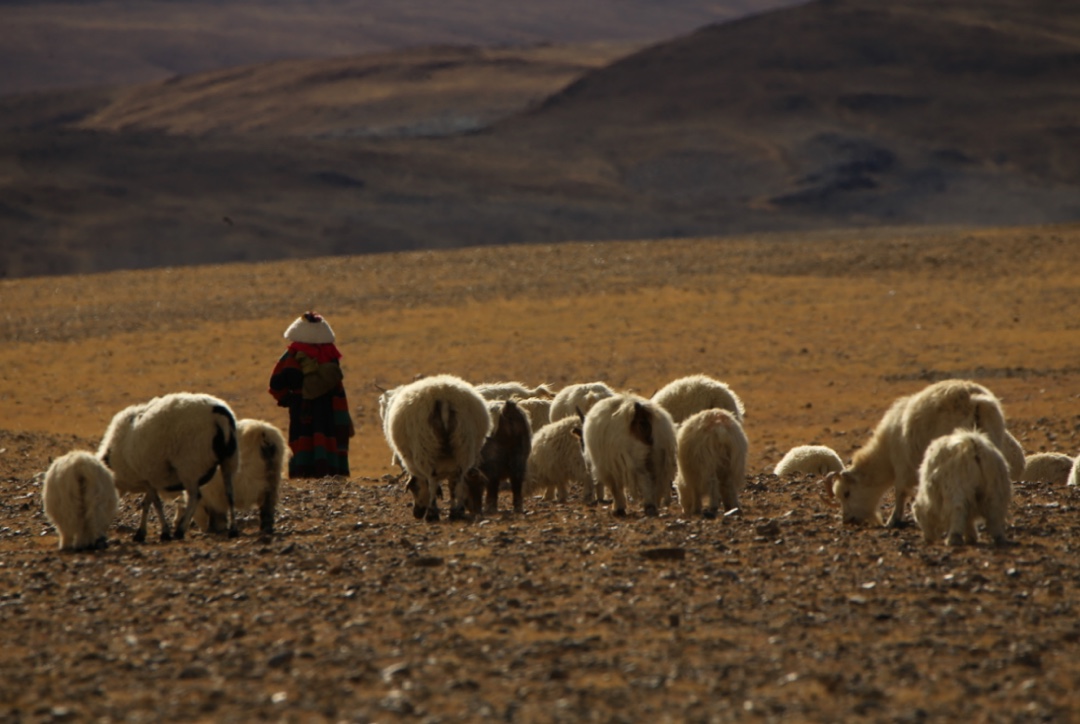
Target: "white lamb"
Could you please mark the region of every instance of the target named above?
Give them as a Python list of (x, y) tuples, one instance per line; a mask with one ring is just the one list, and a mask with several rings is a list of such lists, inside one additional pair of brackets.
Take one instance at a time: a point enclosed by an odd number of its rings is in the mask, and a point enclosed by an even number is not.
[[(707, 409), (690, 416), (679, 425), (677, 436), (678, 473), (675, 481), (680, 503), (687, 516), (701, 514), (706, 518), (716, 518), (719, 505), (723, 505), (725, 511), (739, 508), (739, 495), (745, 484), (748, 448), (747, 437), (738, 419), (732, 412), (722, 409)], [(703, 501), (707, 497), (710, 505), (703, 508)]]
[(585, 416), (583, 434), (587, 462), (595, 485), (586, 491), (586, 502), (595, 502), (597, 490), (609, 489), (614, 497), (613, 515), (626, 516), (627, 494), (641, 503), (647, 516), (657, 516), (660, 504), (670, 499), (671, 487), (676, 471), (676, 437), (674, 423), (666, 410), (646, 399), (633, 394), (619, 394), (596, 403)]
[(90, 452), (76, 451), (64, 455), (53, 461), (46, 473), (42, 490), (42, 498), (45, 514), (58, 531), (60, 550), (75, 551), (107, 547), (106, 531), (116, 517), (118, 500), (112, 472)]
[[(276, 426), (262, 420), (244, 419), (237, 422), (236, 434), (238, 442), (239, 468), (233, 481), (234, 504), (237, 511), (255, 507), (259, 509), (261, 532), (268, 535), (273, 533), (280, 488), (289, 450), (284, 434)], [(223, 477), (219, 471), (201, 490), (202, 495), (193, 517), (195, 524), (203, 531), (221, 533), (226, 531), (228, 507)]]
[(927, 542), (932, 543), (947, 535), (948, 545), (974, 544), (976, 540), (976, 521), (985, 519), (986, 531), (996, 545), (1006, 543), (1005, 528), (1012, 490), (1006, 461), (997, 446), (982, 432), (971, 430), (959, 430), (930, 442), (919, 470), (919, 486), (913, 506), (913, 514)]
[[(238, 463), (235, 415), (225, 402), (208, 394), (172, 393), (128, 408), (114, 416), (99, 447), (98, 457), (112, 470), (119, 493), (143, 493), (141, 519), (133, 540), (140, 542), (145, 540), (149, 508), (155, 506), (161, 526), (161, 540), (183, 539), (201, 496), (200, 487), (211, 480), (217, 470), (221, 470), (228, 503), (228, 533), (230, 537), (238, 536), (233, 501), (233, 483)], [(187, 492), (187, 503), (173, 533), (166, 520), (160, 492)]]
[(667, 410), (677, 425), (695, 413), (707, 409), (725, 409), (733, 413), (741, 424), (746, 414), (742, 401), (727, 384), (707, 376), (699, 374), (683, 377), (670, 382), (653, 395), (652, 401)]
[(592, 484), (582, 448), (582, 419), (575, 415), (544, 426), (534, 435), (528, 464), (525, 489), (528, 494), (533, 495), (542, 492), (544, 500), (550, 501), (567, 502), (569, 498), (569, 484), (578, 484), (586, 488)]
[(552, 399), (541, 398), (537, 397), (532, 397), (523, 399), (517, 400), (518, 407), (525, 413), (529, 420), (532, 431), (535, 433), (550, 422), (550, 412), (552, 405)]
[(547, 384), (541, 384), (534, 388), (530, 388), (519, 382), (490, 382), (475, 385), (475, 389), (481, 396), (490, 401), (504, 401), (512, 399), (516, 401), (527, 398), (545, 398), (550, 400), (556, 394)]
[(840, 472), (844, 466), (842, 459), (832, 448), (822, 445), (802, 445), (791, 448), (775, 466), (774, 472), (777, 476), (800, 475), (807, 475), (824, 476), (831, 472)]
[(1066, 484), (1068, 480), (1075, 461), (1073, 457), (1060, 453), (1048, 452), (1046, 453), (1036, 453), (1026, 457), (1024, 470), (1017, 479), (1025, 481), (1043, 481), (1058, 485)]
[(414, 517), (435, 521), (439, 516), (436, 499), (439, 481), (447, 479), (451, 492), (451, 518), (464, 517), (466, 503), (476, 499), (477, 490), (470, 490), (470, 485), (483, 485), (474, 475), (468, 483), (465, 478), (479, 464), (481, 451), (492, 425), (486, 400), (467, 382), (450, 374), (425, 378), (398, 388), (392, 398), (387, 412), (386, 427), (388, 443), (411, 477), (407, 487), (414, 495)]
[(551, 423), (565, 418), (588, 413), (597, 402), (611, 397), (617, 394), (608, 385), (602, 382), (591, 382), (589, 383), (576, 383), (565, 387), (556, 394), (552, 402), (549, 415)]
[(965, 380), (945, 380), (931, 385), (916, 394), (897, 399), (882, 418), (868, 443), (855, 453), (851, 465), (838, 473), (829, 473), (823, 481), (826, 494), (839, 500), (844, 521), (848, 523), (880, 522), (879, 503), (890, 484), (894, 487), (895, 507), (887, 523), (890, 527), (902, 526), (906, 505), (914, 494), (918, 484), (918, 470), (924, 453), (930, 442), (959, 428), (977, 429), (985, 432), (996, 447), (1001, 445), (1005, 435), (1004, 415), (998, 399), (984, 386)]

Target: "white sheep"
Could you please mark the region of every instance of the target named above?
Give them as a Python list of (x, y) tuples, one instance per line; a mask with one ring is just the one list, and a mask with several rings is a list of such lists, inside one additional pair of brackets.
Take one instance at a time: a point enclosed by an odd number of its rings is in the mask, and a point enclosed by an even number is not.
[(620, 394), (598, 401), (584, 417), (583, 434), (587, 462), (594, 484), (586, 492), (586, 502), (595, 502), (597, 491), (607, 488), (614, 497), (613, 515), (626, 516), (627, 495), (641, 503), (647, 516), (656, 516), (660, 505), (670, 499), (671, 487), (676, 471), (676, 437), (674, 423), (666, 410), (647, 399), (631, 394)]
[(1007, 462), (1012, 479), (1017, 480), (1023, 479), (1022, 477), (1026, 462), (1025, 453), (1021, 444), (1007, 429), (1002, 443), (1001, 450)]
[(476, 498), (477, 491), (469, 487), (483, 484), (468, 474), (479, 464), (481, 450), (492, 428), (487, 402), (468, 382), (451, 375), (438, 375), (425, 378), (398, 388), (391, 398), (385, 425), (389, 445), (411, 477), (407, 487), (414, 495), (413, 516), (434, 521), (439, 517), (436, 500), (439, 482), (447, 479), (451, 493), (451, 518), (463, 517), (466, 504)]
[(554, 397), (555, 393), (546, 383), (530, 388), (520, 382), (490, 382), (475, 385), (476, 391), (487, 400), (492, 401), (519, 400), (527, 398), (545, 398), (549, 400)]
[(589, 383), (575, 383), (562, 388), (554, 397), (549, 414), (550, 421), (555, 422), (564, 418), (578, 415), (578, 413), (587, 414), (594, 405), (601, 400), (609, 398), (615, 395), (615, 391), (604, 382), (591, 382)]
[(1060, 453), (1048, 452), (1046, 453), (1036, 453), (1026, 457), (1023, 472), (1017, 479), (1025, 481), (1043, 481), (1058, 485), (1065, 484), (1068, 480), (1075, 461), (1073, 457)]
[(582, 419), (576, 415), (543, 426), (533, 437), (531, 453), (528, 462), (525, 490), (530, 496), (543, 492), (543, 500), (567, 502), (569, 498), (569, 484), (579, 484), (583, 487), (591, 486), (591, 482), (582, 447)]
[(516, 401), (518, 406), (526, 415), (530, 422), (531, 430), (535, 433), (550, 422), (550, 412), (552, 405), (552, 399), (535, 397), (521, 399)]
[(743, 403), (736, 393), (725, 383), (705, 375), (697, 374), (676, 379), (664, 386), (653, 395), (652, 401), (667, 410), (677, 425), (695, 413), (707, 409), (725, 409), (734, 414), (741, 424), (746, 414)]
[[(254, 419), (244, 419), (237, 422), (236, 433), (238, 442), (239, 468), (233, 480), (234, 505), (238, 511), (255, 507), (259, 509), (261, 532), (268, 535), (273, 533), (278, 499), (286, 462), (290, 453), (285, 437), (280, 429), (268, 422)], [(223, 477), (219, 470), (201, 490), (201, 496), (193, 518), (196, 525), (203, 531), (218, 533), (225, 532), (228, 509)]]
[(831, 472), (840, 472), (844, 466), (842, 459), (832, 448), (822, 445), (802, 445), (791, 448), (776, 465), (773, 472), (778, 476), (787, 476), (792, 474), (823, 476)]
[(46, 472), (41, 495), (45, 514), (58, 531), (60, 550), (74, 551), (107, 547), (106, 531), (116, 517), (118, 498), (112, 472), (92, 453), (75, 450), (54, 460)]
[[(156, 509), (161, 526), (161, 540), (184, 537), (201, 496), (200, 489), (220, 468), (228, 502), (228, 533), (231, 538), (237, 535), (233, 500), (233, 483), (238, 463), (235, 415), (224, 401), (210, 395), (181, 392), (155, 398), (145, 404), (133, 405), (114, 416), (99, 447), (98, 456), (113, 472), (117, 489), (120, 493), (143, 493), (140, 523), (133, 539), (138, 542), (145, 541), (148, 515), (151, 505)], [(186, 506), (172, 533), (166, 520), (160, 492), (188, 493)]]
[(958, 430), (950, 434), (936, 439), (927, 447), (919, 472), (919, 486), (913, 506), (913, 514), (927, 542), (932, 543), (947, 535), (948, 545), (974, 544), (976, 540), (976, 521), (985, 519), (986, 531), (996, 545), (1006, 543), (1005, 525), (1012, 492), (1007, 463), (997, 446), (983, 432), (972, 430)]
[(930, 385), (916, 394), (897, 399), (883, 416), (869, 441), (854, 454), (851, 465), (837, 473), (829, 473), (823, 481), (826, 494), (840, 501), (843, 520), (848, 523), (880, 522), (879, 503), (890, 483), (894, 486), (895, 506), (886, 524), (896, 528), (902, 525), (906, 505), (914, 494), (918, 484), (918, 470), (924, 453), (930, 442), (959, 428), (983, 430), (995, 445), (1001, 445), (1005, 435), (1004, 415), (998, 399), (984, 386), (965, 380), (947, 380)]
[[(725, 511), (739, 508), (739, 494), (745, 485), (748, 448), (748, 441), (742, 426), (734, 413), (723, 409), (706, 409), (690, 416), (679, 425), (677, 435), (677, 451), (678, 469), (676, 484), (680, 504), (687, 515), (701, 514), (707, 518), (715, 518), (720, 504)], [(705, 497), (709, 499), (709, 506), (702, 508)]]

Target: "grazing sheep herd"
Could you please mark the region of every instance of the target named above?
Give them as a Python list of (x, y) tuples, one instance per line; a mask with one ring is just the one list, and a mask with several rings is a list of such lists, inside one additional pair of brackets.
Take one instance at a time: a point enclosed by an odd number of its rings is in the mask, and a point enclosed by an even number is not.
[[(511, 382), (475, 384), (445, 373), (383, 391), (378, 403), (383, 432), (395, 462), (402, 467), (416, 519), (438, 521), (443, 482), (449, 494), (449, 519), (469, 519), (498, 512), (499, 489), (510, 489), (514, 513), (524, 513), (526, 496), (541, 496), (545, 502), (568, 503), (573, 489), (587, 506), (610, 501), (613, 516), (625, 517), (630, 501), (653, 517), (677, 500), (682, 513), (710, 518), (738, 512), (746, 480), (749, 443), (743, 425), (747, 410), (729, 385), (701, 374), (675, 379), (648, 399), (599, 381), (569, 385), (560, 390)], [(261, 533), (272, 535), (281, 482), (289, 452), (283, 433), (268, 422), (237, 419), (226, 402), (206, 394), (174, 393), (123, 409), (110, 422), (96, 455), (76, 450), (52, 462), (45, 476), (42, 497), (45, 513), (58, 531), (61, 550), (102, 548), (117, 511), (118, 494), (141, 494), (141, 518), (133, 540), (145, 541), (150, 507), (158, 514), (162, 540), (182, 539), (191, 524), (206, 532), (238, 536), (236, 510), (258, 508)], [(1057, 452), (1025, 456), (1019, 442), (1008, 432), (1001, 404), (988, 388), (968, 380), (945, 380), (893, 401), (867, 441), (846, 466), (836, 452), (823, 445), (795, 445), (774, 467), (775, 476), (818, 476), (826, 498), (838, 504), (844, 523), (883, 525), (878, 508), (890, 486), (895, 505), (884, 526), (901, 526), (908, 502), (927, 543), (975, 544), (980, 521), (993, 544), (1005, 543), (1013, 480), (1043, 480), (1073, 486), (1080, 484), (1077, 460)], [(173, 527), (166, 520), (162, 499), (180, 500)]]

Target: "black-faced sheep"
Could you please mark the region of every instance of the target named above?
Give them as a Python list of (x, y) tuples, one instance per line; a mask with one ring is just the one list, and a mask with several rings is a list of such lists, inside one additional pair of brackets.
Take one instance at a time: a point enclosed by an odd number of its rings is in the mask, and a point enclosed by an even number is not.
[(99, 459), (89, 452), (75, 451), (64, 455), (53, 461), (46, 473), (42, 490), (42, 500), (45, 514), (57, 530), (59, 537), (59, 548), (67, 552), (106, 547), (106, 531), (117, 515), (118, 498), (112, 473)]
[(1075, 461), (1073, 457), (1060, 453), (1049, 452), (1045, 453), (1036, 453), (1026, 457), (1023, 471), (1017, 479), (1025, 481), (1043, 481), (1058, 485), (1066, 484)]
[[(732, 412), (722, 409), (707, 409), (689, 416), (679, 425), (677, 435), (677, 449), (678, 471), (676, 483), (680, 504), (687, 515), (703, 514), (705, 518), (715, 518), (721, 503), (725, 511), (739, 508), (739, 495), (745, 484), (748, 448), (748, 440), (738, 419)], [(704, 506), (704, 498), (709, 500), (709, 506)]]
[(677, 425), (692, 415), (706, 409), (725, 409), (734, 414), (739, 422), (743, 421), (745, 413), (742, 401), (727, 384), (704, 375), (691, 375), (674, 380), (663, 387), (653, 395), (652, 401), (667, 410)]
[(482, 448), (490, 432), (492, 424), (486, 401), (468, 382), (451, 375), (438, 375), (419, 380), (396, 389), (390, 401), (385, 428), (389, 445), (410, 476), (407, 487), (414, 496), (413, 516), (433, 521), (439, 518), (436, 497), (440, 480), (448, 480), (451, 493), (451, 518), (464, 517), (466, 506), (476, 499), (475, 486), (481, 484), (478, 476), (470, 474), (478, 465)]
[[(233, 482), (238, 464), (235, 416), (227, 404), (218, 398), (205, 394), (173, 393), (127, 408), (114, 416), (99, 447), (98, 456), (113, 472), (117, 489), (120, 493), (143, 493), (140, 524), (133, 539), (138, 542), (145, 541), (149, 508), (153, 504), (161, 525), (161, 540), (183, 539), (201, 497), (201, 488), (221, 469), (228, 505), (228, 533), (230, 537), (238, 536), (233, 501)], [(161, 491), (187, 493), (187, 504), (174, 532), (170, 532), (160, 495)]]
[(824, 476), (831, 472), (840, 472), (844, 466), (842, 459), (832, 448), (822, 445), (802, 445), (791, 448), (775, 466), (774, 473), (779, 476), (797, 475), (807, 475)]
[[(261, 532), (268, 535), (273, 533), (277, 506), (282, 479), (289, 453), (288, 444), (282, 431), (267, 421), (251, 419), (237, 421), (239, 468), (233, 480), (234, 505), (237, 511), (257, 507), (259, 511)], [(226, 533), (228, 507), (223, 478), (219, 470), (202, 489), (202, 494), (193, 517), (195, 523), (203, 532)]]
[(913, 514), (927, 542), (936, 542), (945, 534), (949, 545), (975, 544), (976, 540), (976, 521), (985, 519), (986, 531), (996, 545), (1006, 543), (1005, 529), (1012, 488), (1006, 461), (997, 446), (982, 432), (971, 430), (958, 430), (950, 434), (936, 439), (927, 447), (919, 472), (919, 486), (913, 506)]
[(627, 494), (642, 504), (646, 515), (656, 516), (661, 503), (669, 499), (676, 470), (676, 437), (674, 423), (666, 410), (644, 398), (629, 394), (621, 394), (598, 401), (584, 417), (583, 436), (587, 461), (595, 486), (586, 493), (586, 502), (595, 502), (596, 491), (606, 488), (614, 495), (613, 515), (626, 516)]
[(616, 394), (608, 385), (602, 382), (592, 382), (588, 383), (577, 383), (566, 386), (557, 393), (553, 399), (549, 414), (550, 421), (555, 422), (564, 418), (588, 413), (591, 408), (599, 401), (612, 397)]
[(582, 418), (575, 415), (544, 426), (533, 436), (526, 481), (526, 493), (532, 495), (543, 492), (543, 500), (565, 502), (569, 500), (569, 483), (577, 484), (585, 488), (591, 488), (592, 483), (582, 448)]
[(930, 442), (959, 428), (983, 430), (995, 445), (1001, 445), (1005, 435), (1004, 415), (998, 399), (984, 386), (965, 380), (947, 380), (930, 385), (916, 394), (897, 399), (883, 416), (869, 442), (854, 454), (851, 465), (840, 472), (828, 474), (823, 481), (826, 494), (840, 501), (844, 521), (850, 523), (880, 522), (879, 503), (890, 484), (895, 488), (895, 506), (887, 524), (891, 527), (902, 526), (906, 505), (914, 494), (918, 484), (918, 470), (924, 453)]

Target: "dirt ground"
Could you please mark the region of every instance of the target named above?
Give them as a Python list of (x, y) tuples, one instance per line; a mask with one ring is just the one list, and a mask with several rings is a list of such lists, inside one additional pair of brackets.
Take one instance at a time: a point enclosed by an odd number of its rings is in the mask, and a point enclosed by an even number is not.
[[(814, 479), (780, 479), (768, 472), (788, 447), (817, 441), (849, 458), (893, 399), (946, 376), (977, 379), (1001, 396), (1010, 428), (1028, 451), (1078, 452), (1080, 226), (992, 230), (885, 230), (792, 236), (497, 248), (0, 281), (0, 487), (0, 618), (6, 630), (0, 663), (0, 721), (757, 721), (1068, 721), (1080, 711), (1077, 695), (1080, 492), (1044, 481), (1016, 483), (1008, 547), (927, 545), (912, 525), (899, 531), (843, 526)], [(376, 411), (377, 390), (441, 371), (477, 382), (512, 379), (557, 386), (595, 379), (648, 395), (674, 377), (702, 372), (727, 381), (746, 402), (751, 475), (739, 514), (713, 521), (683, 517), (675, 504), (656, 518), (613, 519), (606, 508), (528, 500), (524, 516), (502, 511), (479, 522), (418, 523), (394, 475)], [(196, 531), (180, 542), (134, 544), (135, 500), (125, 500), (104, 552), (64, 554), (41, 511), (37, 473), (68, 449), (94, 448), (111, 415), (129, 403), (185, 388), (228, 399), (238, 415), (286, 423), (264, 388), (288, 322), (313, 306), (327, 315), (338, 334), (358, 435), (351, 450), (352, 479), (288, 481), (273, 538), (259, 536), (255, 511), (244, 514), (241, 537), (230, 541)]]

